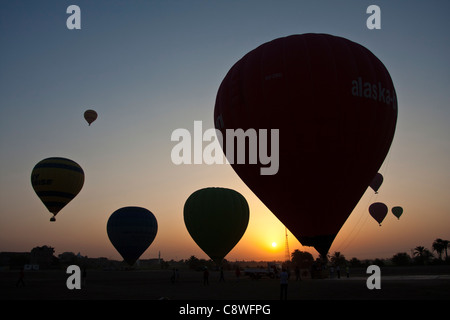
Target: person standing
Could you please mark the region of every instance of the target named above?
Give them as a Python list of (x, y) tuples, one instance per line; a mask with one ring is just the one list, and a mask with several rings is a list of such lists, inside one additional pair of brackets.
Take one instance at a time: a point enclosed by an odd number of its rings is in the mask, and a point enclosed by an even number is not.
[(237, 266), (235, 272), (236, 277), (237, 281), (239, 281), (240, 275), (240, 270), (239, 266)]
[(84, 287), (86, 285), (87, 275), (86, 267), (83, 268), (82, 277), (82, 283)]
[(203, 284), (205, 285), (209, 285), (209, 273), (207, 267), (204, 268), (203, 279)]
[(220, 275), (219, 282), (225, 281), (224, 279), (224, 275), (223, 268), (221, 265), (220, 270)]
[(301, 279), (300, 274), (300, 270), (299, 266), (296, 266), (295, 269), (296, 281), (302, 280)]
[(16, 283), (16, 287), (18, 287), (20, 285), (25, 286), (25, 283), (23, 279), (24, 279), (24, 268), (21, 268), (20, 272), (19, 273), (19, 278), (17, 282)]
[(287, 300), (287, 295), (288, 277), (288, 272), (283, 268), (281, 273), (280, 274), (280, 300)]

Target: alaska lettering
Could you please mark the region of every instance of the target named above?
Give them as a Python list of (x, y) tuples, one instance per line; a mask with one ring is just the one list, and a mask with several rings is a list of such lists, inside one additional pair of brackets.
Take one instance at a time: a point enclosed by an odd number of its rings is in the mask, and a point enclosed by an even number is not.
[(352, 86), (351, 91), (353, 96), (361, 97), (366, 98), (385, 103), (385, 104), (393, 106), (397, 103), (395, 91), (392, 89), (388, 89), (382, 86), (381, 82), (375, 83), (371, 83), (367, 81), (363, 81), (361, 77), (356, 78), (358, 79), (352, 81)]

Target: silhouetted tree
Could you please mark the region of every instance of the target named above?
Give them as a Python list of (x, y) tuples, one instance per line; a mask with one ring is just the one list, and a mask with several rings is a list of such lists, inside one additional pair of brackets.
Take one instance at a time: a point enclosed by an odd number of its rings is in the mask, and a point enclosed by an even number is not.
[(440, 260), (443, 260), (442, 255), (442, 253), (446, 252), (445, 253), (446, 259), (448, 258), (447, 254), (447, 250), (449, 243), (449, 241), (447, 240), (443, 240), (439, 238), (435, 240), (432, 245), (433, 251), (436, 251)]
[(325, 255), (319, 254), (319, 257), (315, 260), (319, 260), (322, 264), (326, 264), (328, 261), (328, 255)]
[(313, 257), (309, 252), (301, 251), (297, 249), (291, 254), (291, 260), (293, 265), (297, 266), (300, 268), (310, 268), (314, 261)]
[(376, 260), (375, 258), (371, 264), (377, 265), (377, 266), (381, 267), (385, 265), (385, 261), (382, 259), (376, 258)]
[(32, 264), (36, 264), (40, 265), (40, 268), (48, 268), (52, 266), (56, 266), (58, 264), (59, 260), (53, 255), (54, 251), (54, 248), (46, 245), (45, 245), (41, 247), (39, 247), (39, 246), (32, 249), (30, 253), (30, 263)]
[(363, 264), (360, 260), (355, 257), (353, 257), (349, 262), (350, 266), (355, 268), (356, 267), (362, 267), (363, 265)]
[(448, 260), (448, 248), (450, 245), (450, 241), (448, 240), (443, 240), (444, 247), (445, 257), (446, 255), (446, 260)]
[(391, 260), (396, 265), (401, 266), (405, 266), (410, 264), (411, 260), (410, 256), (405, 252), (401, 252), (394, 255)]
[(335, 252), (334, 255), (330, 256), (330, 261), (333, 265), (338, 266), (342, 266), (346, 264), (346, 260), (344, 255), (339, 252)]
[(433, 256), (433, 254), (427, 249), (422, 246), (418, 246), (414, 249), (413, 253), (415, 260), (418, 264), (427, 264), (429, 261)]
[(188, 265), (190, 269), (198, 269), (196, 268), (200, 267), (200, 260), (194, 256), (192, 256), (187, 260), (186, 261), (186, 262)]

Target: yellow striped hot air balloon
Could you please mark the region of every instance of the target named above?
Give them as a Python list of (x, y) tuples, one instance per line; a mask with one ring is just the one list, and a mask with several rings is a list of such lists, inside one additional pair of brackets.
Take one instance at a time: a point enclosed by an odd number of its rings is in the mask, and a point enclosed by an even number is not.
[(38, 196), (47, 208), (54, 216), (49, 221), (55, 221), (56, 214), (72, 200), (80, 191), (84, 183), (84, 171), (77, 163), (69, 159), (58, 157), (52, 157), (43, 160), (36, 164), (32, 171), (31, 178), (31, 182), (34, 190)]

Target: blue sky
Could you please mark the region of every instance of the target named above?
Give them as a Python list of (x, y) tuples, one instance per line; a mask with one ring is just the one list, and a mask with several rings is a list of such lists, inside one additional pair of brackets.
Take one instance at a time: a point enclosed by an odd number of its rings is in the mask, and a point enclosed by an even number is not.
[[(283, 252), (269, 252), (256, 240), (283, 243), (284, 228), (240, 180), (229, 165), (173, 165), (169, 155), (174, 144), (170, 139), (172, 131), (178, 128), (193, 130), (194, 120), (202, 120), (204, 128), (213, 127), (213, 111), (217, 89), (230, 67), (246, 53), (263, 43), (282, 36), (312, 32), (338, 35), (364, 45), (382, 61), (389, 71), (397, 91), (399, 115), (396, 134), (389, 154), (382, 168), (385, 182), (375, 200), (405, 206), (405, 212), (400, 221), (387, 220), (382, 229), (367, 217), (367, 204), (375, 199), (367, 191), (330, 250), (340, 250), (347, 256), (389, 256), (421, 245), (430, 248), (434, 238), (450, 239), (449, 169), (450, 151), (450, 110), (448, 93), (450, 82), (449, 1), (193, 1), (152, 1), (0, 1), (0, 8), (0, 208), (0, 251), (28, 251), (38, 245), (52, 245), (57, 252), (71, 251), (94, 256), (118, 257), (106, 236), (106, 221), (111, 213), (122, 206), (139, 205), (148, 208), (157, 216), (160, 227), (157, 237), (145, 257), (154, 257), (159, 250), (169, 258), (187, 258), (192, 254), (203, 256), (185, 229), (182, 218), (182, 207), (188, 196), (197, 189), (208, 186), (224, 186), (234, 188), (246, 196), (251, 208), (251, 220), (247, 233), (228, 258), (283, 258)], [(55, 226), (47, 222), (50, 216), (31, 188), (30, 172), (37, 162), (49, 156), (67, 157), (79, 163), (85, 169), (86, 181), (83, 190), (58, 216)], [(381, 30), (369, 30), (366, 26), (366, 7), (376, 3), (381, 9)], [(66, 7), (76, 3), (81, 9), (81, 30), (68, 30)], [(89, 128), (84, 121), (83, 111), (93, 108), (99, 113), (99, 118)], [(267, 239), (262, 240), (268, 224), (276, 226)], [(291, 235), (290, 248), (305, 249)]]

